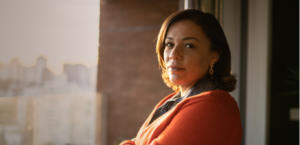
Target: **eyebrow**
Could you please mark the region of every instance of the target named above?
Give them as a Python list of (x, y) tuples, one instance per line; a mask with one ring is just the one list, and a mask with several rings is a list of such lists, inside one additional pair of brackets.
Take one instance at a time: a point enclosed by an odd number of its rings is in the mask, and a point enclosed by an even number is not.
[(181, 40), (184, 40), (193, 39), (200, 42), (197, 38), (193, 37), (186, 37)]
[[(193, 39), (200, 42), (197, 38), (193, 37), (184, 37), (186, 38), (182, 38), (182, 41), (190, 39)], [(166, 39), (174, 40), (173, 39), (172, 37), (166, 37)]]
[(166, 39), (174, 40), (173, 39), (172, 37), (166, 37)]

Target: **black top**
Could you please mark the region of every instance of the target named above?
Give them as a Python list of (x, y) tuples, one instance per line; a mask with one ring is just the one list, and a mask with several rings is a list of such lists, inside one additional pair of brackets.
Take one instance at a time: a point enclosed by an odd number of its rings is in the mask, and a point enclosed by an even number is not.
[(186, 98), (189, 97), (202, 93), (208, 91), (215, 90), (219, 90), (216, 85), (207, 78), (200, 80), (193, 85), (193, 86), (185, 95), (181, 97), (181, 93), (180, 92), (178, 93), (168, 100), (158, 108), (157, 109), (154, 114), (149, 123), (148, 126), (155, 120), (167, 112), (174, 107), (180, 102)]

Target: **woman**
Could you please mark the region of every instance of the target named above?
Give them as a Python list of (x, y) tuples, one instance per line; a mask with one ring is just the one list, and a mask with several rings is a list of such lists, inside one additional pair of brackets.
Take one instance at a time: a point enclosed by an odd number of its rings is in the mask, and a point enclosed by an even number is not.
[(236, 86), (236, 82), (235, 75), (231, 75), (231, 60), (230, 51), (223, 31), (220, 25), (213, 15), (197, 10), (190, 9), (177, 12), (168, 17), (163, 24), (159, 33), (156, 47), (159, 63), (162, 70), (162, 76), (165, 83), (176, 92), (169, 95), (159, 102), (140, 129), (135, 139), (123, 141), (120, 145), (193, 145), (197, 144), (210, 145), (237, 145), (241, 144), (242, 130), (238, 106), (234, 99), (227, 93), (234, 90)]

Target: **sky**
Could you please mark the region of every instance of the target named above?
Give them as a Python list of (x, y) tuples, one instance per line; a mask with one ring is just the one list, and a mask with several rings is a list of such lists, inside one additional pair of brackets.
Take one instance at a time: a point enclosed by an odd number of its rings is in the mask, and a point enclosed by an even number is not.
[(44, 56), (47, 60), (47, 66), (53, 73), (58, 75), (62, 73), (62, 67), (64, 63), (75, 64), (83, 64), (89, 67), (96, 66), (98, 61), (99, 30), (100, 0), (0, 0), (0, 64), (9, 64), (13, 59), (18, 58), (19, 62), (25, 66), (34, 66), (36, 62), (37, 57)]

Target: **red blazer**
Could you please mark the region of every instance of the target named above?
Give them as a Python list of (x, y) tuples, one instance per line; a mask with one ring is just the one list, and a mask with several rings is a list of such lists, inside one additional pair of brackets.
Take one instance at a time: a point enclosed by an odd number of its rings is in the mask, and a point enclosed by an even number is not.
[(222, 90), (212, 90), (214, 91), (209, 91), (193, 96), (186, 98), (166, 113), (158, 118), (148, 126), (150, 120), (156, 109), (167, 100), (174, 96), (177, 93), (172, 93), (159, 102), (140, 129), (134, 141), (127, 140), (122, 142), (120, 145), (240, 145), (243, 133), (241, 123), (239, 110), (236, 102), (230, 94)]

